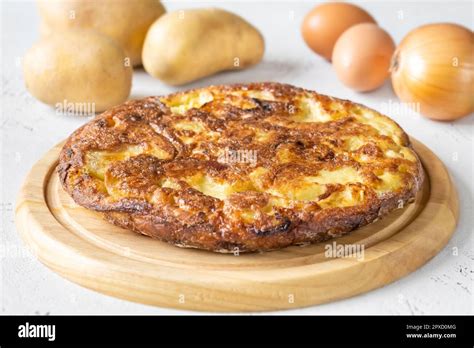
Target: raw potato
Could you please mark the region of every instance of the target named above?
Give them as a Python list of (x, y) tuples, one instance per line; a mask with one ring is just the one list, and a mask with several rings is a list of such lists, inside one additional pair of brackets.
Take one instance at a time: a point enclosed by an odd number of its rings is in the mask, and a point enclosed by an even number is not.
[(261, 60), (264, 52), (264, 39), (257, 29), (240, 17), (232, 13), (218, 9), (202, 9), (184, 10), (168, 13), (158, 19), (150, 28), (146, 37), (143, 49), (142, 59), (145, 70), (153, 76), (171, 85), (181, 85), (211, 75), (220, 71), (234, 69), (242, 69), (257, 63)]
[(102, 0), (98, 1), (84, 0), (39, 0), (38, 4), (42, 20), (41, 27), (41, 34), (46, 35), (53, 32), (58, 32), (70, 28), (87, 28), (94, 29), (113, 38), (123, 47), (133, 66), (141, 65), (141, 53), (144, 40), (149, 27), (155, 20), (165, 12), (163, 5), (157, 0)]
[(73, 105), (76, 112), (85, 105), (93, 105), (96, 112), (103, 111), (126, 100), (130, 92), (132, 76), (132, 68), (124, 64), (125, 54), (122, 48), (112, 39), (104, 35), (91, 30), (69, 30), (58, 34), (53, 34), (41, 40), (30, 49), (24, 58), (23, 67), (26, 86), (33, 96), (45, 103), (51, 105), (62, 104)]

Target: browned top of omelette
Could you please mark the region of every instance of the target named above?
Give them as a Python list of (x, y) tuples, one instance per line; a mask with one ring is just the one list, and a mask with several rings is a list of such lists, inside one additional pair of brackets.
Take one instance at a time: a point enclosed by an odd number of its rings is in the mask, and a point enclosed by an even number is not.
[(61, 152), (58, 170), (63, 187), (79, 205), (104, 213), (108, 220), (118, 225), (179, 246), (192, 247), (222, 252), (271, 250), (291, 245), (317, 242), (341, 235), (370, 222), (413, 199), (423, 180), (422, 167), (404, 131), (392, 120), (364, 106), (291, 86), (277, 83), (256, 83), (246, 85), (214, 86), (163, 96), (130, 101), (98, 116), (70, 136)]

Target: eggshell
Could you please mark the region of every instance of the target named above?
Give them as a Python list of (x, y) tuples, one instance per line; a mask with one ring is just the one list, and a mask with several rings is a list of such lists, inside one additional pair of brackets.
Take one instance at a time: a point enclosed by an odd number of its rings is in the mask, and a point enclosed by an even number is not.
[(327, 3), (319, 5), (309, 12), (304, 19), (301, 30), (303, 38), (307, 45), (316, 53), (323, 56), (328, 60), (331, 60), (333, 48), (337, 40), (342, 33), (349, 28), (354, 25), (365, 22), (376, 23), (372, 16), (364, 10), (356, 5), (345, 3)]
[(333, 65), (336, 71), (338, 78), (347, 86), (357, 91), (368, 91), (373, 90), (381, 86), (389, 75), (390, 61), (395, 49), (394, 42), (388, 33), (375, 24), (369, 23), (362, 23), (354, 26), (345, 31), (337, 41), (332, 56)]

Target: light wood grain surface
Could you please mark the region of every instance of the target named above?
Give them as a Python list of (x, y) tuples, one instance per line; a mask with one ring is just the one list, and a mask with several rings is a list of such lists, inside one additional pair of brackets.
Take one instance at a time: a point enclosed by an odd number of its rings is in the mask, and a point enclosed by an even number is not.
[[(100, 215), (76, 205), (62, 189), (55, 171), (60, 145), (55, 147), (36, 163), (27, 177), (17, 200), (16, 225), (22, 238), (44, 264), (64, 277), (81, 285), (106, 294), (129, 300), (158, 306), (205, 311), (265, 311), (308, 306), (353, 296), (390, 283), (417, 269), (438, 253), (451, 237), (458, 219), (458, 201), (456, 192), (446, 168), (428, 148), (414, 140), (414, 147), (421, 158), (427, 175), (424, 186), (413, 204), (392, 213), (388, 216), (347, 236), (326, 242), (304, 247), (292, 247), (277, 251), (253, 254), (226, 255), (197, 250), (178, 248), (114, 226), (103, 220)], [(361, 254), (342, 257), (330, 257), (325, 253), (334, 242), (338, 245), (364, 246)]]

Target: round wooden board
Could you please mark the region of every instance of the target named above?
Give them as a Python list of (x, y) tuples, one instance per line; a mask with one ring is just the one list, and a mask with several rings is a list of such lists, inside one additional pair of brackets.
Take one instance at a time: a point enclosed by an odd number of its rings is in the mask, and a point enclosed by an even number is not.
[[(104, 221), (100, 215), (76, 205), (62, 189), (55, 170), (61, 145), (55, 147), (36, 163), (27, 177), (17, 200), (16, 215), (17, 228), (23, 239), (42, 262), (60, 275), (81, 285), (106, 294), (129, 300), (158, 306), (207, 311), (264, 311), (308, 306), (353, 296), (388, 284), (415, 270), (432, 258), (448, 241), (454, 231), (458, 217), (458, 201), (456, 191), (444, 165), (427, 147), (413, 139), (414, 147), (421, 159), (426, 173), (425, 183), (414, 203), (346, 236), (323, 243), (301, 247), (291, 247), (278, 251), (253, 254), (219, 254), (191, 249), (183, 249), (116, 227)], [(344, 257), (333, 257), (325, 254), (327, 249), (336, 246), (336, 250), (345, 246), (363, 247), (363, 253)]]

